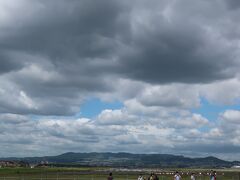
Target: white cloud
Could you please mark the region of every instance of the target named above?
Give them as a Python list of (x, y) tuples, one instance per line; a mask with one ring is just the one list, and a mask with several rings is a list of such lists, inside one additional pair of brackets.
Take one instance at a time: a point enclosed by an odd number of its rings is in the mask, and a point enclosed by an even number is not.
[(105, 109), (107, 110), (103, 110), (98, 116), (96, 120), (96, 124), (97, 123), (104, 125), (125, 125), (130, 124), (137, 120), (135, 116), (134, 115), (130, 115), (123, 109), (115, 110)]
[(224, 122), (225, 120), (225, 123), (232, 123), (238, 125), (240, 122), (240, 111), (236, 110), (226, 110), (225, 112), (221, 114), (221, 117)]
[(219, 128), (214, 128), (210, 130), (208, 134), (206, 134), (206, 137), (210, 138), (221, 137), (223, 135), (220, 130)]
[(157, 106), (170, 107), (191, 108), (198, 107), (200, 104), (198, 91), (196, 90), (195, 89), (193, 85), (190, 86), (182, 84), (170, 84), (172, 85), (152, 86), (147, 86), (141, 93), (138, 98), (141, 103), (147, 106)]
[(199, 87), (199, 91), (202, 96), (206, 97), (207, 100), (213, 103), (218, 104), (227, 105), (232, 104), (239, 103), (240, 95), (240, 82), (238, 78), (234, 78), (232, 79), (226, 80), (212, 83), (200, 86)]

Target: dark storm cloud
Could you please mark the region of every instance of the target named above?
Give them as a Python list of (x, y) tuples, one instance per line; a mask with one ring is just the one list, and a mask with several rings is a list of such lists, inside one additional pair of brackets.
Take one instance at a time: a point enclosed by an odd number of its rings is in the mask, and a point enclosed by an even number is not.
[[(21, 1), (24, 5), (20, 8), (14, 11), (10, 12), (11, 16), (6, 26), (1, 29), (0, 41), (1, 55), (1, 62), (0, 73), (22, 70), (8, 76), (2, 80), (12, 82), (11, 86), (16, 86), (16, 98), (22, 91), (28, 96), (39, 104), (37, 108), (25, 108), (23, 104), (15, 105), (9, 104), (10, 99), (4, 95), (0, 111), (6, 113), (18, 113), (22, 114), (29, 113), (60, 115), (67, 114), (71, 114), (79, 111), (79, 107), (83, 96), (90, 92), (106, 92), (112, 89), (104, 76), (109, 74), (108, 71), (113, 66), (111, 61), (115, 55), (117, 47), (117, 42), (114, 37), (121, 34), (127, 22), (122, 20), (122, 13), (124, 17), (126, 7), (116, 1), (74, 1), (58, 1), (57, 5), (54, 1)], [(25, 13), (29, 7), (31, 11)], [(14, 58), (9, 55), (15, 54)], [(25, 66), (18, 66), (24, 64)]]
[[(25, 9), (23, 8), (16, 12), (11, 12), (14, 14), (9, 25), (3, 29), (0, 45), (1, 49), (7, 49), (32, 55), (38, 55), (47, 58), (49, 62), (55, 66), (54, 70), (64, 74), (71, 79), (75, 76), (85, 76), (86, 80), (88, 76), (92, 76), (105, 71), (106, 67), (109, 71), (109, 67), (111, 64), (111, 58), (115, 55), (117, 47), (117, 41), (115, 40), (115, 36), (120, 35), (125, 28), (128, 22), (123, 20), (125, 11), (123, 6), (116, 1), (102, 0), (104, 1), (77, 1), (73, 0), (69, 2), (65, 1), (58, 1), (57, 5), (54, 1), (26, 1), (27, 3)], [(25, 11), (28, 8), (33, 8), (36, 12), (30, 13), (30, 17)], [(10, 62), (3, 62), (2, 69), (10, 66)], [(90, 83), (83, 83), (82, 87), (86, 86)], [(31, 62), (39, 61), (33, 58)], [(77, 83), (73, 80), (72, 84), (77, 85)], [(23, 59), (19, 59), (18, 61), (26, 61)], [(98, 84), (93, 87), (97, 88)], [(109, 61), (106, 63), (106, 58)]]
[(196, 52), (202, 48), (205, 48), (200, 39), (195, 39), (197, 35), (193, 35), (192, 40), (190, 36), (186, 37), (186, 35), (191, 32), (184, 32), (187, 33), (183, 35), (179, 34), (174, 38), (175, 34), (170, 35), (168, 31), (161, 35), (157, 33), (155, 35), (150, 34), (147, 39), (142, 42), (138, 43), (136, 52), (132, 55), (124, 57), (125, 62), (123, 65), (123, 67), (127, 76), (152, 83), (186, 82), (187, 83), (211, 82), (211, 81), (223, 79), (232, 77), (235, 75), (232, 73), (226, 73), (224, 68), (229, 66), (229, 62), (225, 60), (229, 60), (230, 56), (223, 53), (215, 54), (211, 52), (203, 52), (203, 54)]
[[(129, 1), (106, 0), (98, 1), (74, 1), (38, 1), (22, 0), (14, 7), (10, 2), (8, 7), (13, 7), (3, 12), (7, 18), (0, 22), (0, 56), (1, 60), (0, 73), (5, 75), (0, 82), (5, 89), (2, 92), (0, 111), (5, 113), (9, 112), (22, 114), (29, 113), (58, 115), (75, 113), (79, 111), (79, 107), (83, 100), (88, 94), (102, 92), (113, 92), (113, 81), (122, 78), (157, 84), (177, 82), (190, 83), (204, 83), (234, 77), (238, 66), (235, 61), (237, 44), (225, 34), (231, 34), (231, 30), (221, 23), (233, 19), (224, 1), (203, 1), (195, 3), (188, 0), (179, 2), (171, 1)], [(19, 104), (9, 104), (10, 96), (6, 92), (10, 92), (17, 97), (22, 94)]]
[(240, 2), (235, 0), (225, 0), (225, 2), (229, 8), (233, 10), (238, 10), (236, 9), (240, 8)]
[[(1, 43), (1, 47), (9, 48), (29, 52), (42, 54), (51, 57), (50, 60), (56, 63), (61, 60), (71, 62), (70, 60), (84, 58), (93, 58), (95, 57), (100, 58), (109, 55), (113, 48), (114, 43), (111, 39), (116, 35), (117, 30), (126, 22), (121, 23), (120, 15), (122, 11), (121, 6), (115, 1), (110, 1), (106, 0), (100, 1), (77, 1), (73, 0), (69, 2), (65, 1), (58, 1), (57, 5), (54, 1), (34, 1), (33, 3), (29, 0), (30, 7), (36, 9), (37, 13), (32, 13), (33, 17), (27, 20), (24, 19), (25, 15), (15, 14), (21, 17), (18, 20), (22, 21), (23, 25), (17, 26), (13, 24), (10, 28), (9, 32), (5, 32), (5, 37)], [(120, 28), (124, 29), (124, 25)], [(63, 65), (60, 62), (59, 65)]]
[(18, 62), (14, 59), (13, 58), (8, 56), (8, 54), (7, 54), (3, 51), (0, 50), (0, 75), (6, 73), (16, 70), (17, 70), (21, 69), (24, 65), (20, 62)]
[[(177, 3), (171, 7), (172, 11), (168, 18), (162, 13), (151, 12), (151, 10), (145, 9), (143, 10), (148, 11), (146, 20), (143, 14), (141, 18), (145, 19), (146, 23), (142, 23), (134, 22), (136, 30), (132, 37), (132, 42), (129, 46), (133, 50), (128, 50), (126, 54), (123, 56), (122, 67), (126, 76), (132, 78), (145, 81), (152, 83), (165, 83), (174, 82), (197, 83), (211, 82), (217, 80), (233, 77), (236, 71), (232, 70), (232, 68), (235, 64), (233, 54), (237, 52), (237, 47), (224, 45), (230, 42), (221, 33), (222, 29), (228, 31), (225, 27), (217, 25), (221, 23), (222, 19), (215, 17), (221, 9), (220, 7), (221, 2), (215, 2), (205, 1), (205, 3), (198, 2), (195, 7), (190, 1), (182, 1), (181, 3)], [(193, 12), (193, 9), (198, 5), (197, 11), (202, 11), (200, 12)], [(210, 9), (216, 6), (219, 7), (219, 9)], [(212, 15), (208, 17), (211, 10), (213, 11)], [(207, 9), (208, 4), (211, 8)], [(225, 10), (226, 15), (229, 14)]]
[[(28, 8), (35, 8), (37, 13), (33, 13), (33, 17), (26, 20), (24, 15), (16, 20), (22, 21), (22, 25), (15, 26), (14, 24), (10, 27), (15, 29), (5, 33), (5, 36), (1, 42), (1, 47), (33, 54), (37, 53), (43, 56), (49, 57), (49, 61), (56, 66), (56, 70), (72, 77), (75, 75), (91, 76), (91, 73), (95, 75), (103, 73), (109, 74), (118, 73), (126, 77), (154, 83), (183, 82), (197, 83), (202, 82), (209, 82), (234, 76), (234, 72), (229, 72), (229, 67), (233, 66), (233, 61), (230, 51), (235, 51), (218, 44), (211, 44), (210, 37), (207, 33), (205, 26), (209, 26), (218, 32), (217, 25), (216, 27), (208, 21), (204, 11), (200, 14), (192, 14), (192, 11), (187, 8), (183, 9), (184, 4), (196, 9), (190, 1), (186, 1), (172, 5), (173, 14), (170, 21), (164, 16), (163, 11), (168, 7), (166, 3), (151, 1), (148, 7), (139, 6), (142, 2), (123, 3), (105, 0), (103, 1), (60, 1), (57, 4), (53, 1), (37, 1), (33, 3), (26, 1), (30, 4)], [(221, 2), (219, 2), (214, 1), (214, 3), (198, 3), (200, 12), (207, 5), (213, 6), (215, 2), (217, 8)], [(144, 22), (138, 24), (135, 20), (138, 15)], [(134, 13), (130, 14), (135, 5), (140, 9)], [(113, 58), (119, 59), (117, 64), (112, 62)], [(136, 26), (137, 30), (133, 30), (132, 26)], [(157, 14), (159, 8), (162, 12)], [(142, 11), (150, 13), (145, 15)], [(219, 9), (215, 9), (217, 15)], [(207, 12), (213, 9), (206, 9)], [(15, 16), (21, 16), (19, 13)]]

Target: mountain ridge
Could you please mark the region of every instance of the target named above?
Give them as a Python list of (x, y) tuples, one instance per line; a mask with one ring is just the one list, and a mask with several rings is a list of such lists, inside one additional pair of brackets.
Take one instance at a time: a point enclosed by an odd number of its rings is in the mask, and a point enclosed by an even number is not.
[(34, 164), (44, 161), (47, 161), (49, 164), (57, 166), (65, 165), (70, 166), (97, 166), (120, 167), (150, 167), (148, 168), (157, 167), (180, 167), (178, 168), (191, 167), (212, 168), (216, 167), (220, 168), (225, 167), (231, 167), (235, 165), (239, 165), (240, 163), (239, 161), (227, 161), (211, 156), (200, 158), (194, 158), (186, 157), (181, 155), (163, 154), (135, 154), (123, 152), (116, 153), (108, 152), (101, 153), (97, 152), (83, 153), (71, 152), (67, 152), (56, 156), (31, 157), (17, 158), (18, 157), (0, 158), (0, 160), (19, 160)]

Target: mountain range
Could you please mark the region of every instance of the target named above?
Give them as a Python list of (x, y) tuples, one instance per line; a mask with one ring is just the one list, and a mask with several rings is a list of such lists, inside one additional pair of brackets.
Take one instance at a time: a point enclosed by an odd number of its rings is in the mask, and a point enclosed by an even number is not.
[(79, 153), (69, 152), (59, 155), (55, 156), (33, 157), (18, 158), (14, 157), (10, 158), (1, 158), (1, 160), (23, 161), (27, 162), (31, 164), (36, 164), (42, 162), (48, 162), (49, 165), (58, 166), (95, 166), (114, 167), (143, 168), (170, 167), (187, 168), (185, 167), (191, 168), (189, 167), (198, 168), (216, 168), (231, 167), (236, 165), (240, 165), (240, 161), (232, 161), (234, 162), (222, 160), (212, 156), (201, 158), (192, 158), (181, 156), (166, 154), (142, 154), (120, 153), (99, 153), (95, 152), (89, 153)]

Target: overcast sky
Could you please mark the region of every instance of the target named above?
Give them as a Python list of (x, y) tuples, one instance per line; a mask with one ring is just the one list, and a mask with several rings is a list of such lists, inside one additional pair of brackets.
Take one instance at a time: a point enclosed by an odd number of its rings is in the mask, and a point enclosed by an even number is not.
[(32, 156), (55, 155), (66, 152), (120, 152), (143, 153), (164, 153), (179, 154), (193, 157), (206, 156), (215, 156), (228, 160), (240, 160), (240, 21), (240, 0), (204, 0), (198, 1), (186, 0), (67, 0), (0, 0), (0, 157), (17, 156)]

